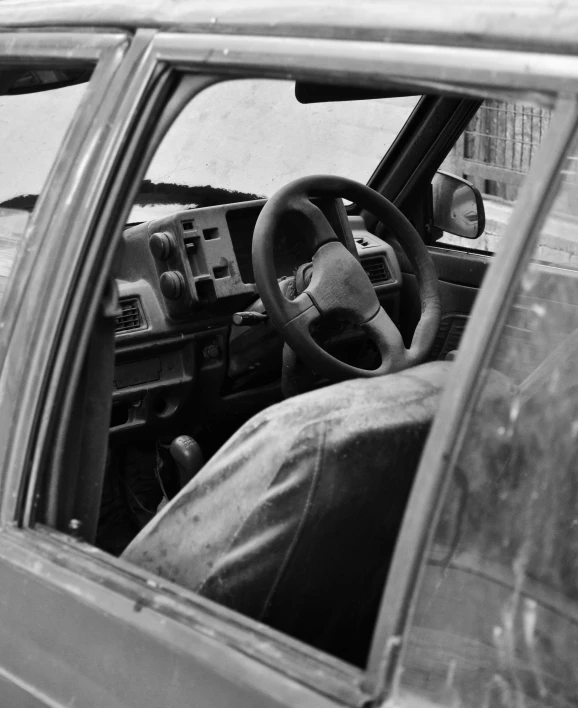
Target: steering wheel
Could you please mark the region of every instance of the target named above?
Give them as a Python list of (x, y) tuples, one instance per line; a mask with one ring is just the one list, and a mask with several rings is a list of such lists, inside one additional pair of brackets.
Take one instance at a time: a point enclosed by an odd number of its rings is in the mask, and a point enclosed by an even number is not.
[[(352, 180), (335, 176), (317, 175), (298, 179), (286, 185), (272, 196), (261, 211), (254, 230), (252, 257), (256, 284), (268, 314), (283, 339), (313, 370), (335, 381), (358, 377), (373, 377), (395, 372), (423, 362), (431, 349), (439, 326), (441, 311), (438, 281), (434, 264), (421, 238), (409, 221), (392, 203), (372, 189)], [(417, 280), (421, 305), (421, 317), (415, 330), (410, 348), (406, 349), (398, 329), (381, 306), (368, 276), (357, 258), (341, 243), (321, 210), (309, 201), (310, 197), (344, 197), (371, 212), (395, 235), (413, 267)], [(349, 365), (330, 355), (315, 342), (310, 333), (311, 325), (328, 314), (340, 316), (359, 326), (376, 344), (382, 360), (378, 369), (368, 370)], [(282, 219), (290, 213), (312, 248), (313, 274), (308, 287), (293, 300), (287, 299), (281, 291), (277, 278), (274, 261), (275, 240)]]

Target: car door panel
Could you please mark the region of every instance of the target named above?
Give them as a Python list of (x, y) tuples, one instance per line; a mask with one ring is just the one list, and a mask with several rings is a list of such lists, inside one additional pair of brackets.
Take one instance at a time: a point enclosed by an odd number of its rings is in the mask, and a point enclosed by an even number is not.
[[(3, 692), (1, 706), (78, 706), (117, 708), (152, 706), (234, 706), (259, 707), (297, 705), (323, 708), (335, 705), (334, 701), (290, 679), (285, 672), (288, 668), (281, 653), (269, 647), (275, 659), (275, 669), (250, 654), (250, 642), (246, 641), (244, 653), (223, 639), (221, 627), (228, 611), (217, 608), (211, 614), (212, 622), (197, 609), (195, 620), (187, 623), (169, 609), (171, 602), (151, 579), (138, 591), (124, 573), (111, 573), (101, 568), (93, 552), (87, 560), (80, 557), (84, 548), (56, 547), (50, 534), (4, 533), (0, 554), (0, 573), (3, 599), (0, 603), (0, 639), (2, 666), (6, 679), (16, 686), (6, 695), (23, 700), (7, 701)], [(84, 567), (81, 574), (76, 567), (79, 563)]]
[(44, 708), (55, 705), (44, 698), (46, 697), (39, 696), (35, 690), (29, 685), (24, 683), (16, 677), (0, 669), (0, 694), (2, 697), (3, 705), (10, 706), (18, 706), (18, 708)]
[[(430, 354), (430, 359), (444, 359), (448, 353), (458, 349), (487, 268), (495, 256), (470, 253), (448, 249), (429, 248), (436, 267), (439, 280), (442, 315), (438, 333)], [(571, 300), (553, 302), (550, 295), (551, 285), (560, 269), (536, 262), (533, 267), (540, 287), (536, 287), (534, 297), (519, 297), (519, 302), (514, 308), (504, 331), (504, 336), (511, 344), (519, 347), (521, 353), (515, 381), (520, 384), (541, 362), (539, 353), (529, 349), (525, 343), (530, 339), (540, 317), (545, 308), (571, 321), (575, 321), (574, 313), (577, 307)], [(403, 279), (400, 326), (405, 342), (408, 347), (421, 311), (416, 280), (408, 261), (401, 261)], [(568, 270), (565, 275), (572, 279), (576, 277), (574, 271)], [(494, 365), (499, 369), (500, 355), (498, 351)], [(569, 328), (565, 333), (565, 339), (574, 334)]]
[[(492, 258), (484, 255), (431, 247), (430, 252), (438, 274), (442, 312), (440, 327), (430, 355), (430, 359), (442, 359), (451, 351), (457, 349), (487, 268)], [(403, 276), (403, 284), (401, 294), (400, 315), (399, 328), (408, 347), (421, 313), (421, 308), (416, 279), (408, 260), (397, 251)]]

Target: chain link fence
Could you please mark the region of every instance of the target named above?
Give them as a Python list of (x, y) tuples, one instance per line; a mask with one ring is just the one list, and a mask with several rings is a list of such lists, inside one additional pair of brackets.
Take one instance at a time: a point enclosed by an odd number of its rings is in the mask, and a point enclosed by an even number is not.
[(462, 176), (477, 186), (482, 193), (509, 201), (515, 201), (521, 184), (529, 170), (550, 121), (551, 113), (549, 109), (539, 108), (525, 104), (514, 104), (493, 100), (486, 100), (454, 147), (450, 160), (454, 173)]

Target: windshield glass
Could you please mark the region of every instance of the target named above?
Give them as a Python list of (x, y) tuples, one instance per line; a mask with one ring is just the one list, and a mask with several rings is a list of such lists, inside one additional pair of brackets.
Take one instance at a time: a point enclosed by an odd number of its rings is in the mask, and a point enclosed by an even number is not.
[(296, 100), (294, 82), (271, 80), (238, 80), (223, 82), (210, 87), (194, 98), (177, 119), (161, 145), (149, 169), (128, 221), (135, 222), (163, 216), (180, 209), (268, 197), (285, 184), (301, 176), (316, 174), (331, 174), (344, 176), (366, 183), (408, 118), (420, 97), (412, 97), (324, 103), (303, 105)]

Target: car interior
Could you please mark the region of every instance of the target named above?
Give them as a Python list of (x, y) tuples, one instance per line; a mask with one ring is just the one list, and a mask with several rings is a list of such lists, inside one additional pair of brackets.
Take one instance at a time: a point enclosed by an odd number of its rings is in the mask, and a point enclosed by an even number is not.
[[(452, 227), (442, 213), (452, 198), (449, 181), (435, 215), (432, 180), (454, 142), (481, 102), (433, 95), (419, 98), (390, 149), (381, 157), (367, 186), (342, 175), (312, 175), (290, 180), (267, 199), (253, 193), (201, 186), (153, 183), (146, 175), (134, 200), (141, 216), (130, 217), (117, 249), (109, 282), (98, 310), (76, 390), (70, 404), (70, 421), (53, 463), (61, 473), (45, 482), (37, 519), (119, 557), (197, 476), (211, 460), (252, 417), (284, 401), (331, 390), (331, 383), (399, 373), (426, 362), (445, 362), (454, 353), (490, 257), (467, 249), (435, 248), (435, 240)], [(285, 625), (286, 608), (266, 623), (350, 662), (362, 665), (366, 659), (387, 566), (369, 580), (363, 620), (349, 608), (350, 618), (330, 632), (323, 625), (315, 635), (298, 624)], [(293, 99), (307, 109), (328, 102), (333, 105), (410, 95), (397, 90), (381, 91), (296, 82)], [(433, 411), (419, 422), (403, 422), (406, 429), (419, 432), (410, 455), (393, 423), (387, 437), (391, 447), (407, 450), (397, 467), (407, 469), (406, 483), (396, 502), (395, 526), (399, 523)], [(475, 196), (474, 233), (483, 232), (483, 202)], [(353, 637), (347, 621), (365, 627)], [(305, 609), (306, 625), (311, 627), (311, 607)], [(152, 218), (141, 218), (152, 204)], [(219, 600), (235, 609), (236, 601)], [(321, 585), (312, 594), (326, 595)]]
[[(417, 366), (441, 366), (448, 372), (492, 255), (475, 249), (437, 243), (446, 231), (471, 238), (484, 232), (483, 202), (477, 189), (460, 177), (452, 192), (450, 175), (441, 189), (432, 187), (451, 148), (481, 105), (478, 99), (433, 94), (421, 96), (398, 135), (377, 165), (367, 185), (342, 175), (311, 175), (289, 180), (270, 197), (203, 186), (192, 189), (143, 181), (134, 204), (164, 206), (162, 216), (128, 221), (120, 239), (107, 289), (100, 304), (71, 408), (71, 417), (57, 461), (63, 473), (43, 490), (37, 519), (120, 557), (138, 536), (179, 501), (218, 452), (256, 416), (285, 401), (322, 394), (336, 383), (384, 377), (391, 380)], [(408, 94), (296, 82), (295, 100), (305, 105), (379, 99)], [(369, 605), (369, 628), (352, 652), (338, 643), (306, 637), (307, 641), (345, 660), (364, 665), (387, 568), (377, 584), (355, 602)], [(450, 216), (451, 198), (466, 186), (475, 212), (462, 233)], [(399, 499), (400, 519), (434, 410), (430, 410), (413, 456), (407, 455), (408, 487)], [(540, 352), (519, 361), (519, 384), (535, 369)], [(398, 444), (394, 425), (390, 439), (392, 447)], [(292, 629), (293, 635), (303, 639), (307, 633)], [(548, 274), (544, 271), (544, 293), (548, 292)]]
[[(281, 401), (343, 381), (399, 372), (425, 362), (444, 362), (456, 348), (489, 258), (465, 251), (428, 250), (424, 242), (434, 240), (432, 180), (457, 134), (477, 109), (479, 102), (427, 96), (421, 98), (398, 139), (366, 187), (344, 175), (322, 175), (293, 180), (267, 200), (253, 195), (211, 194), (195, 208), (179, 208), (158, 218), (127, 225), (115, 262), (115, 282), (119, 309), (114, 323), (115, 360), (99, 357), (99, 376), (89, 376), (78, 394), (84, 402), (95, 398), (110, 408), (110, 429), (97, 435), (85, 416), (75, 416), (69, 432), (72, 440), (83, 442), (83, 431), (92, 430), (91, 442), (109, 435), (98, 517), (87, 499), (84, 514), (61, 507), (63, 527), (73, 515), (83, 523), (81, 536), (106, 551), (119, 556), (181, 490), (191, 484), (205, 465), (249, 419)], [(366, 628), (355, 635), (345, 621), (329, 636), (326, 628), (312, 635), (310, 614), (289, 626), (283, 616), (263, 621), (353, 663), (365, 663), (384, 578), (378, 573), (364, 600), (368, 616), (354, 621)], [(103, 380), (114, 365), (112, 400), (103, 400), (100, 389), (91, 391), (91, 382)], [(314, 100), (320, 87), (296, 84), (296, 100)], [(145, 180), (136, 201), (144, 204), (158, 199)], [(419, 457), (406, 454), (407, 479), (411, 482)], [(392, 447), (402, 447), (403, 434), (392, 429), (388, 438)], [(441, 142), (438, 127), (442, 116), (453, 131)], [(104, 316), (100, 333), (96, 327), (92, 337), (114, 336)], [(86, 455), (86, 444), (66, 447), (70, 455)], [(236, 608), (236, 600), (224, 600), (205, 588), (204, 594)], [(411, 484), (398, 494), (400, 515)], [(94, 410), (79, 401), (74, 410)], [(177, 201), (174, 195), (161, 195), (162, 200)], [(339, 99), (335, 91), (323, 101)], [(343, 88), (341, 100), (352, 99)], [(84, 469), (80, 460), (70, 468)], [(426, 429), (434, 414), (428, 411)], [(424, 444), (420, 433), (417, 451)]]

